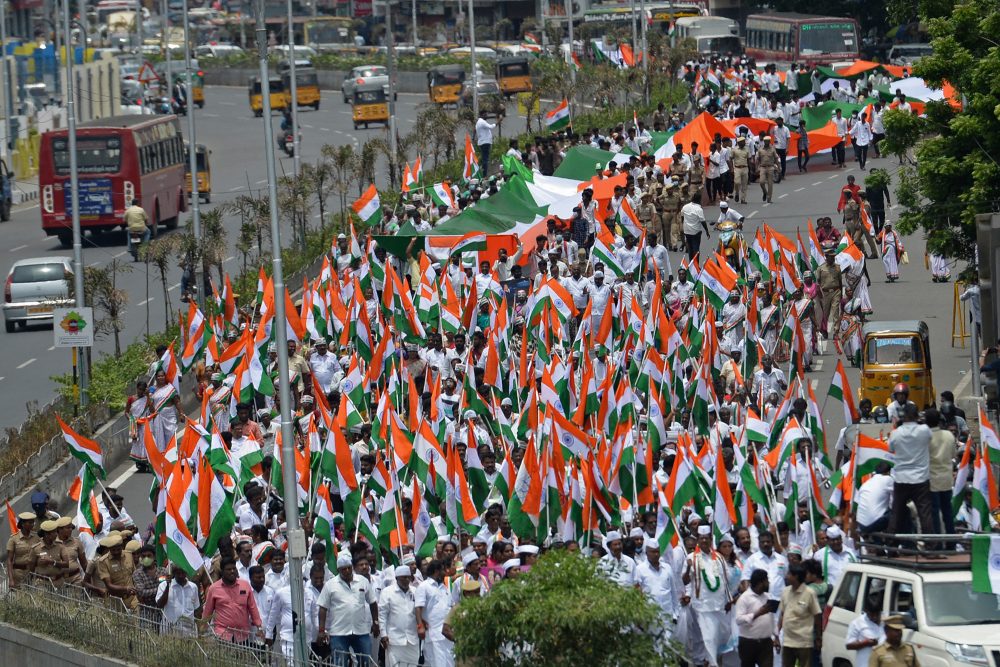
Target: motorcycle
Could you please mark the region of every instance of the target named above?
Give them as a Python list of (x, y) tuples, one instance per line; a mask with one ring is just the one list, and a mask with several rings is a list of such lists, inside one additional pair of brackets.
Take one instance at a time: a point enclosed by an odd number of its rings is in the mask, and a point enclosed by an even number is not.
[(172, 113), (181, 116), (185, 116), (187, 113), (187, 104), (185, 100), (174, 98), (171, 102), (172, 109)]
[(727, 220), (717, 225), (717, 230), (719, 234), (719, 238), (718, 253), (724, 256), (729, 264), (735, 271), (739, 272), (742, 261), (746, 254), (745, 249), (745, 242), (742, 233), (741, 224), (731, 220)]
[[(279, 147), (285, 152), (288, 157), (293, 157), (295, 148), (294, 147), (295, 137), (291, 131), (286, 131), (278, 139)], [(301, 132), (299, 136), (300, 144), (301, 142)]]
[(169, 98), (165, 97), (152, 97), (147, 99), (147, 106), (153, 110), (156, 114), (168, 114), (172, 113), (172, 106)]
[(140, 231), (128, 231), (129, 239), (129, 249), (135, 263), (139, 261), (139, 251), (143, 241), (144, 234)]

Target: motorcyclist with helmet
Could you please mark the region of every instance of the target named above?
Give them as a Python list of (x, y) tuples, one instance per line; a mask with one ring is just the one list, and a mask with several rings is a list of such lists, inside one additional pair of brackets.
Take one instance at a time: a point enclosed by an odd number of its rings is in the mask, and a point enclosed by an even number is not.
[(904, 409), (907, 404), (913, 405), (916, 407), (914, 403), (908, 399), (909, 393), (908, 383), (900, 382), (894, 386), (892, 394), (892, 400), (887, 407), (887, 415), (889, 420), (894, 426), (899, 424), (902, 420)]

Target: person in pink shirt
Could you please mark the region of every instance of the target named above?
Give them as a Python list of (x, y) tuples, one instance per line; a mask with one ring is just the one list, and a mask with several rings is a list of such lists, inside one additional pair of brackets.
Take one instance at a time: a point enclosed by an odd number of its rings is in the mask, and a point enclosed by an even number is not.
[(244, 643), (251, 639), (251, 633), (259, 634), (262, 624), (261, 618), (249, 582), (238, 577), (236, 561), (230, 558), (225, 558), (220, 563), (221, 579), (213, 583), (208, 589), (203, 610), (203, 618), (209, 619), (212, 623), (215, 634), (222, 639), (238, 643)]

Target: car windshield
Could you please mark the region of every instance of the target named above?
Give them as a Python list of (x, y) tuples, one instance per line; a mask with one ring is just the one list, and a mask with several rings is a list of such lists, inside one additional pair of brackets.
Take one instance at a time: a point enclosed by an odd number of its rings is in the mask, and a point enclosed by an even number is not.
[(923, 589), (924, 603), (928, 624), (932, 626), (946, 626), (1000, 624), (1000, 595), (974, 592), (968, 581), (956, 582), (925, 583)]
[(918, 337), (914, 336), (880, 337), (871, 339), (868, 344), (867, 353), (867, 363), (876, 364), (923, 363), (923, 357), (922, 348)]
[(65, 278), (65, 272), (62, 264), (54, 263), (48, 264), (37, 264), (21, 265), (14, 268), (12, 275), (12, 283), (32, 283), (62, 280)]

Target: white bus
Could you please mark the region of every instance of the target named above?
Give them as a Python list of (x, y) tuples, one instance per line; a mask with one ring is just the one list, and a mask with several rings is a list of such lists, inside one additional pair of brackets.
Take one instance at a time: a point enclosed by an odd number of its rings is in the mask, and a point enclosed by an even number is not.
[(690, 16), (678, 18), (675, 23), (676, 36), (680, 39), (692, 39), (696, 44), (696, 48), (700, 54), (714, 54), (721, 55), (730, 54), (737, 55), (742, 53), (742, 43), (738, 34), (738, 27), (737, 22), (729, 18), (714, 16)]

